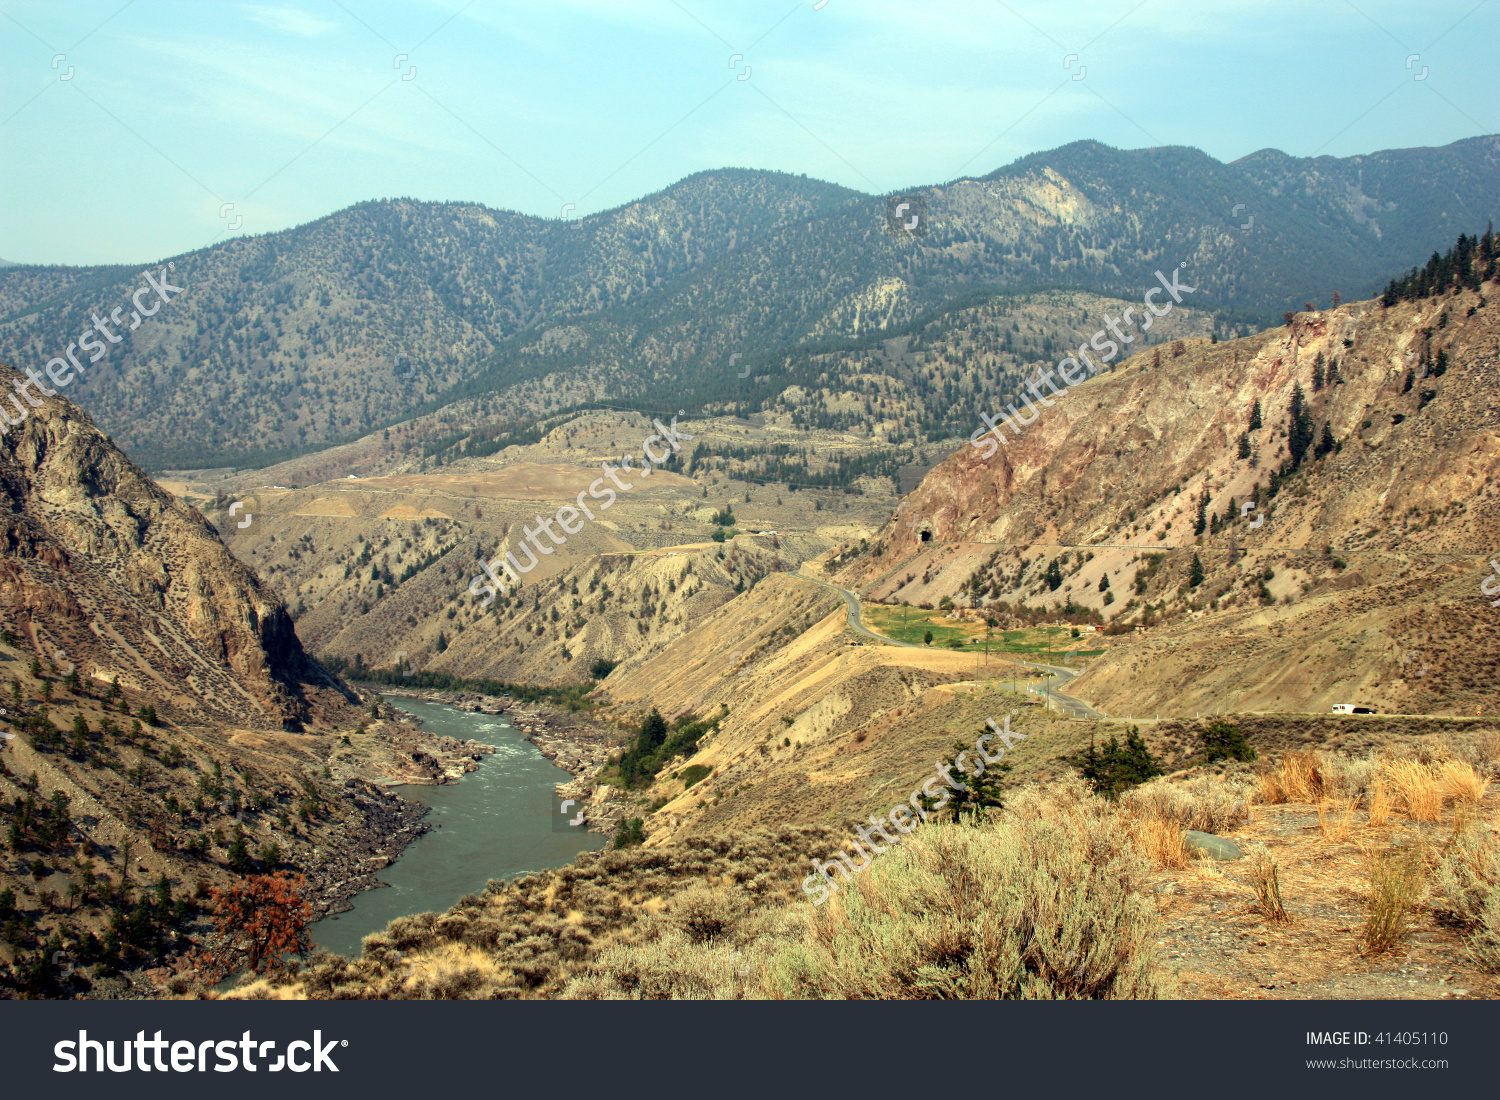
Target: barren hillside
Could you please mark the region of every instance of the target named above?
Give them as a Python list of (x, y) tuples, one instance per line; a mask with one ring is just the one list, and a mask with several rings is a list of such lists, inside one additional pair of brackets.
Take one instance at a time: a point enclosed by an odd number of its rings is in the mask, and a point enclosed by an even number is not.
[[(1113, 714), (1248, 709), (1325, 710), (1333, 702), (1376, 698), (1382, 707), (1467, 714), (1497, 702), (1494, 632), (1483, 629), (1494, 613), (1480, 588), (1500, 541), (1500, 409), (1495, 388), (1500, 327), (1491, 282), (1477, 292), (1466, 290), (1391, 306), (1368, 301), (1295, 316), (1282, 328), (1224, 343), (1196, 339), (1142, 354), (1052, 400), (1034, 424), (992, 454), (966, 446), (929, 475), (875, 542), (839, 549), (840, 580), (873, 600), (980, 608), (1002, 618), (1021, 611), (1149, 629), (1145, 638), (1109, 640), (1114, 647), (1077, 685), (1080, 693)], [(1314, 437), (1296, 470), (1286, 470), (1294, 433), (1290, 410), (1297, 391), (1305, 409), (1302, 431)]]

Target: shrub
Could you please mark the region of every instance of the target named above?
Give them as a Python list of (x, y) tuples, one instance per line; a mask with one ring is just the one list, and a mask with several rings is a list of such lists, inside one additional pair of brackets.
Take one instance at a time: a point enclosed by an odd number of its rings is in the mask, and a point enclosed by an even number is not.
[(1491, 970), (1500, 970), (1500, 845), (1494, 832), (1486, 826), (1469, 824), (1458, 830), (1433, 872), (1434, 907), (1440, 919), (1459, 928), (1463, 932), (1470, 956)]
[(743, 913), (744, 907), (740, 900), (723, 888), (713, 889), (702, 886), (693, 886), (674, 897), (670, 910), (670, 919), (691, 944), (699, 944), (719, 939), (726, 935)]
[(1250, 779), (1200, 775), (1186, 781), (1154, 780), (1124, 792), (1119, 800), (1122, 811), (1137, 819), (1156, 818), (1174, 823), (1177, 827), (1213, 833), (1219, 833), (1250, 819), (1253, 785)]
[(677, 773), (677, 778), (683, 782), (685, 789), (691, 787), (711, 773), (712, 769), (703, 765), (690, 765)]
[(1101, 800), (1074, 783), (1070, 789), (1016, 798), (1017, 808), (994, 825), (972, 828), (942, 823), (929, 825), (882, 859), (812, 914), (804, 938), (778, 953), (766, 981), (774, 996), (837, 999), (994, 998), (1017, 999), (1154, 999), (1167, 993), (1154, 950), (1159, 923), (1152, 904), (1137, 892), (1144, 867)]
[(1255, 760), (1257, 755), (1254, 749), (1249, 745), (1240, 729), (1226, 720), (1216, 718), (1200, 734), (1200, 741), (1206, 756), (1206, 762), (1211, 763), (1224, 759), (1246, 762)]
[(598, 658), (592, 662), (589, 669), (591, 677), (597, 680), (601, 680), (605, 678), (618, 666), (618, 662), (602, 658)]
[(620, 821), (613, 839), (613, 847), (617, 850), (639, 845), (644, 842), (643, 819), (639, 818), (635, 818)]

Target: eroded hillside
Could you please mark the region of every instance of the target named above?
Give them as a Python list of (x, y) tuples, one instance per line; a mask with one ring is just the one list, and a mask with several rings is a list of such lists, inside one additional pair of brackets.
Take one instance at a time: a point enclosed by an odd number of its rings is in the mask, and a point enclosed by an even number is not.
[(1078, 693), (1113, 714), (1249, 709), (1326, 709), (1333, 702), (1377, 697), (1382, 708), (1468, 714), (1497, 700), (1493, 612), (1480, 590), (1500, 536), (1500, 407), (1495, 390), (1500, 329), (1491, 284), (1388, 307), (1369, 301), (1293, 316), (1285, 327), (1234, 341), (1191, 340), (1143, 353), (1052, 400), (1018, 438), (1000, 421), (1006, 444), (962, 448), (926, 478), (875, 542), (839, 549), (841, 583), (858, 587), (870, 600), (981, 608), (998, 617), (1042, 609), (1061, 618), (1148, 627), (1145, 637), (1111, 639), (1112, 650), (1077, 683)]

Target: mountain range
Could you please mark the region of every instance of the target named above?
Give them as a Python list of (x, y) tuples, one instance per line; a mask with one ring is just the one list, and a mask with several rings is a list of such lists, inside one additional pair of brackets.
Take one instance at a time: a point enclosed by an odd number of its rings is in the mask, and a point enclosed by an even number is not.
[[(1500, 138), (1485, 135), (1435, 149), (1394, 150), (1347, 158), (1296, 158), (1268, 149), (1226, 165), (1184, 146), (1124, 151), (1087, 141), (1032, 155), (982, 177), (908, 189), (899, 197), (871, 196), (800, 176), (736, 169), (705, 172), (620, 208), (576, 220), (545, 220), (467, 203), (366, 202), (295, 229), (223, 242), (171, 259), (181, 294), (91, 365), (76, 397), (134, 458), (152, 468), (254, 465), (327, 447), (459, 401), (514, 428), (567, 407), (601, 401), (706, 412), (746, 411), (777, 391), (777, 369), (787, 354), (834, 349), (902, 329), (971, 297), (1061, 287), (1133, 298), (1167, 265), (1184, 264), (1219, 332), (1248, 331), (1334, 292), (1357, 298), (1500, 211)], [(17, 265), (0, 271), (0, 361), (41, 366), (118, 306), (128, 313), (138, 268)], [(897, 197), (918, 213), (914, 231), (892, 217)]]

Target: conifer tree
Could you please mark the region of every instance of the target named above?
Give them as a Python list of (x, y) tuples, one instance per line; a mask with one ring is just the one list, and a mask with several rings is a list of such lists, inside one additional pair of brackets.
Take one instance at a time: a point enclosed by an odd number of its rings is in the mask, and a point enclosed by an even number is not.
[(1254, 404), (1248, 428), (1248, 430), (1253, 431), (1260, 429), (1263, 425), (1261, 401), (1257, 398)]
[(1291, 468), (1295, 469), (1300, 466), (1315, 437), (1311, 415), (1307, 408), (1304, 394), (1299, 384), (1294, 386), (1289, 412), (1288, 439), (1288, 448)]
[(1195, 588), (1201, 585), (1205, 577), (1205, 571), (1199, 556), (1196, 552), (1193, 557), (1190, 569), (1189, 582), (1190, 588)]
[(1338, 444), (1332, 434), (1329, 423), (1325, 422), (1322, 429), (1322, 435), (1315, 448), (1315, 455), (1320, 458), (1338, 449)]

